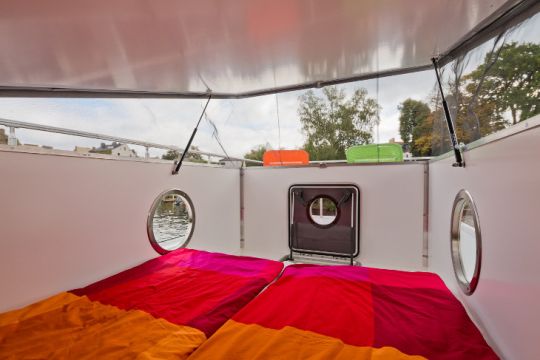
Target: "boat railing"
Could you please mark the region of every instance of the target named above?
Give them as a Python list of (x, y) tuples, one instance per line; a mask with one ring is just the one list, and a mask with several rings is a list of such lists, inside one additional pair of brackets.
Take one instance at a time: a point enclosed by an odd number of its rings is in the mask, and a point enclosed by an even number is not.
[[(17, 146), (17, 140), (15, 136), (15, 129), (25, 129), (74, 136), (116, 142), (126, 144), (141, 146), (145, 148), (145, 158), (149, 160), (149, 149), (153, 148), (164, 150), (173, 150), (180, 154), (184, 153), (184, 149), (173, 145), (167, 145), (133, 139), (114, 136), (98, 133), (84, 131), (46, 125), (32, 123), (2, 118), (0, 118), (0, 125), (9, 128), (8, 145)], [(228, 157), (222, 154), (191, 149), (188, 153), (206, 156), (210, 158), (215, 157), (222, 159), (259, 165), (263, 165), (262, 161), (236, 157)], [(341, 160), (331, 160), (309, 161), (309, 165), (319, 165), (321, 166), (337, 164), (347, 164), (347, 159)], [(426, 161), (432, 159), (432, 157), (411, 157), (409, 158), (404, 158), (404, 162), (419, 161)]]
[[(182, 148), (172, 145), (166, 145), (150, 142), (90, 132), (46, 125), (31, 123), (20, 121), (0, 118), (0, 124), (10, 129), (9, 130), (8, 145), (17, 146), (17, 140), (15, 136), (15, 129), (24, 129), (40, 131), (60, 134), (80, 137), (89, 138), (141, 146), (145, 148), (145, 158), (149, 159), (149, 149), (153, 148), (165, 150), (172, 150), (182, 154), (185, 150)], [(222, 154), (190, 149), (188, 153), (201, 155), (223, 159), (248, 163), (258, 164), (262, 165), (262, 161), (235, 157), (226, 156)]]

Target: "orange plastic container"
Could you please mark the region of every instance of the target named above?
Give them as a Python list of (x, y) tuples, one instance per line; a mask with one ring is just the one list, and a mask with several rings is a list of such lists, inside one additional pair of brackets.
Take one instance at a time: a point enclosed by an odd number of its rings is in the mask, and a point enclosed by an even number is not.
[(271, 150), (265, 152), (263, 156), (263, 166), (281, 166), (300, 165), (309, 164), (309, 153), (303, 150)]

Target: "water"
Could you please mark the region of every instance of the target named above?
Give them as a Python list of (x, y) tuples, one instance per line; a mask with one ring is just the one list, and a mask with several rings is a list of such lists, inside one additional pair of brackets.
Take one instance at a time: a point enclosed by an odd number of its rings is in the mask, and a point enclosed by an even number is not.
[(167, 250), (172, 250), (181, 246), (187, 239), (191, 231), (193, 225), (191, 212), (186, 202), (180, 196), (177, 201), (171, 201), (169, 202), (161, 201), (154, 214), (153, 221), (153, 232), (157, 243), (163, 248)]

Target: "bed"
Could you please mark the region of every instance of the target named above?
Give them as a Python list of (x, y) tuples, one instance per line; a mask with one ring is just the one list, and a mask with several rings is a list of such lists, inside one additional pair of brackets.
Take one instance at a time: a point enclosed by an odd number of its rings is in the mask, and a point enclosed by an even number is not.
[(394, 271), (362, 267), (340, 266), (292, 265), (287, 267), (279, 279), (227, 322), (191, 356), (189, 360), (210, 359), (406, 359), (496, 359), (497, 357), (469, 318), (460, 302), (452, 295), (439, 277), (431, 273)]
[(284, 265), (280, 262), (255, 258), (229, 255), (186, 249), (180, 249), (83, 288), (59, 294), (21, 309), (0, 314), (0, 358), (13, 359), (62, 358), (85, 359), (107, 358), (114, 359), (185, 359), (222, 325), (279, 275)]

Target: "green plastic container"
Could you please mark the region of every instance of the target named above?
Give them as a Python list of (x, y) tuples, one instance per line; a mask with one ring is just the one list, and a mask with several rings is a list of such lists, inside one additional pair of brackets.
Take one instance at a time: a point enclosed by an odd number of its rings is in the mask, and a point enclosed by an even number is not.
[(367, 163), (390, 162), (403, 162), (403, 151), (401, 145), (393, 143), (389, 143), (385, 144), (373, 144), (352, 146), (346, 150), (347, 163)]

